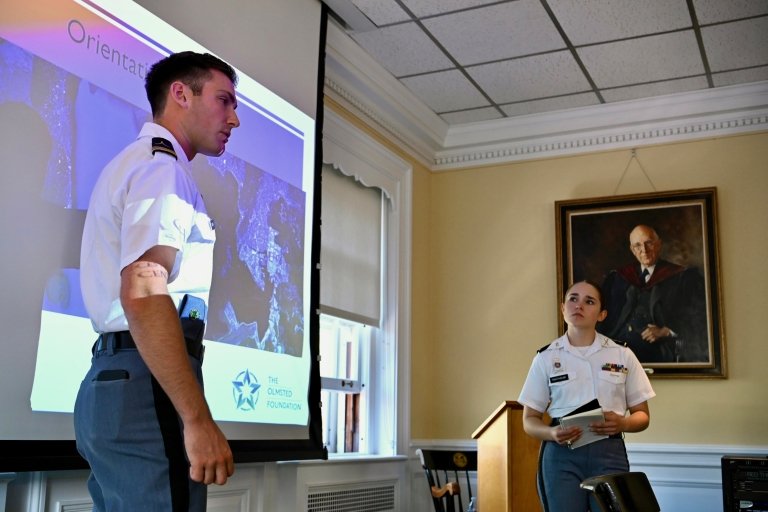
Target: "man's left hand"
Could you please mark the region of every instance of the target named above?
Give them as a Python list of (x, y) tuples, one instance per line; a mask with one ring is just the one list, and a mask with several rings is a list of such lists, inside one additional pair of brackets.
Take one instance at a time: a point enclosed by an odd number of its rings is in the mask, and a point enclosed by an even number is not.
[(670, 336), (671, 332), (669, 328), (665, 327), (660, 327), (653, 324), (648, 324), (646, 328), (642, 331), (641, 336), (643, 340), (652, 343), (656, 342), (658, 339), (663, 338)]

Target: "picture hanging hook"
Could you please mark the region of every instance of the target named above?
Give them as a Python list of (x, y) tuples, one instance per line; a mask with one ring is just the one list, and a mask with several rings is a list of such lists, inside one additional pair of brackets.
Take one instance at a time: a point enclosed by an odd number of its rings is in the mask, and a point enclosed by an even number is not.
[(642, 164), (637, 156), (637, 148), (631, 148), (630, 157), (620, 178), (614, 190), (613, 195), (616, 195), (621, 184), (624, 179), (631, 164), (632, 160), (636, 160), (643, 174), (646, 178), (651, 186), (654, 192), (658, 191), (644, 168)]

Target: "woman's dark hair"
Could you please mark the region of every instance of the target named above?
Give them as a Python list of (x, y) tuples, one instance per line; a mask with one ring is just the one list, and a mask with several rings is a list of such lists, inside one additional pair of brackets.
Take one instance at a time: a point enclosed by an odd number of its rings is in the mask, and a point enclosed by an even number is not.
[(597, 297), (600, 302), (600, 306), (601, 310), (605, 309), (603, 297), (603, 293), (600, 285), (594, 281), (589, 279), (585, 279), (572, 283), (565, 292), (565, 297), (574, 285), (581, 283), (585, 283), (591, 286), (596, 289), (597, 293)]
[(168, 89), (173, 81), (180, 81), (189, 87), (195, 95), (201, 94), (204, 83), (212, 78), (211, 70), (218, 70), (228, 77), (233, 84), (237, 84), (237, 74), (230, 65), (218, 58), (208, 53), (202, 54), (188, 51), (173, 54), (155, 63), (150, 69), (145, 78), (145, 88), (153, 116), (163, 112), (167, 96)]

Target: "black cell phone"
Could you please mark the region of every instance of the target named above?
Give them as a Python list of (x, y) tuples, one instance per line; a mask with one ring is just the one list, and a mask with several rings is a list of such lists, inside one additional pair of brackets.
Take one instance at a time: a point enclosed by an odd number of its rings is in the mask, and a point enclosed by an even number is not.
[(182, 328), (185, 338), (199, 342), (203, 339), (207, 310), (207, 306), (204, 300), (193, 295), (185, 294), (180, 304), (179, 313)]
[(127, 370), (117, 369), (112, 369), (108, 370), (103, 370), (99, 372), (96, 376), (94, 380), (97, 381), (104, 381), (129, 380), (129, 373)]
[(200, 320), (201, 322), (205, 322), (207, 311), (207, 306), (204, 300), (193, 295), (185, 294), (181, 301), (179, 308), (179, 318), (186, 319)]

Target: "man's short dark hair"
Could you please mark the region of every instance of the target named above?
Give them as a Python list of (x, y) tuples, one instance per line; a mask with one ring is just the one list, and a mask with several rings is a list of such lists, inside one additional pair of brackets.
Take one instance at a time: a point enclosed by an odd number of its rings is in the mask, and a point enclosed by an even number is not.
[(145, 80), (145, 88), (153, 116), (164, 111), (168, 89), (173, 81), (180, 81), (189, 87), (195, 95), (201, 94), (204, 83), (212, 78), (211, 70), (218, 70), (227, 76), (233, 84), (237, 84), (237, 75), (235, 71), (230, 65), (218, 58), (208, 53), (202, 54), (190, 51), (186, 51), (173, 54), (157, 62), (150, 68)]

